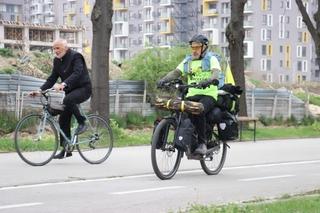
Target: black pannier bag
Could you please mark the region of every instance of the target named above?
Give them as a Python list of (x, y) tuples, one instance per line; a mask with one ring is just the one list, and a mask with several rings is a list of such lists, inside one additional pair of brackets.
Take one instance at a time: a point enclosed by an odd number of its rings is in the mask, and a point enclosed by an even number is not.
[(177, 130), (175, 139), (174, 143), (178, 150), (185, 151), (187, 151), (187, 147), (191, 148), (191, 146), (194, 134), (194, 127), (190, 119), (188, 118), (186, 118), (181, 120), (181, 123), (178, 130)]
[(48, 111), (52, 116), (56, 116), (60, 114), (64, 111), (65, 105), (62, 104), (52, 103), (48, 106)]
[(217, 103), (219, 107), (223, 110), (225, 110), (232, 113), (233, 114), (237, 114), (239, 111), (239, 98), (238, 96), (242, 94), (242, 91), (240, 87), (238, 86), (234, 86), (230, 84), (225, 84), (219, 89), (228, 92), (227, 94), (219, 95), (218, 96)]
[(235, 115), (225, 111), (222, 116), (222, 120), (218, 125), (218, 130), (219, 138), (224, 141), (235, 140), (238, 138), (239, 132), (238, 126), (238, 122), (235, 116)]

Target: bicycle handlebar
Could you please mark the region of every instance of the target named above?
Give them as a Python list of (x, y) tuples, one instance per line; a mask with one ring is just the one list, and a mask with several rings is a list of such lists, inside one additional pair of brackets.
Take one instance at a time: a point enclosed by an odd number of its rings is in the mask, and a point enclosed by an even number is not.
[(210, 81), (208, 81), (208, 85), (204, 86), (198, 83), (184, 84), (181, 79), (174, 79), (174, 80), (167, 82), (166, 82), (162, 85), (158, 86), (159, 89), (168, 89), (172, 88), (180, 90), (188, 89), (189, 88), (193, 88), (204, 89), (210, 86), (211, 85), (217, 85), (216, 79), (214, 79)]

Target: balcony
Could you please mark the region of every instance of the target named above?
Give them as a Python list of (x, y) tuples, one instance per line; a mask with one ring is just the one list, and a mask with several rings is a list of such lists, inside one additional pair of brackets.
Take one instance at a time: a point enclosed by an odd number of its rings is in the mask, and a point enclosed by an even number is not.
[(245, 5), (244, 10), (245, 15), (247, 13), (253, 13), (253, 8), (254, 7), (250, 6)]
[(172, 6), (173, 5), (171, 0), (160, 0), (160, 6), (165, 7)]
[(118, 10), (128, 10), (128, 3), (124, 0), (113, 0), (113, 8), (115, 11)]
[(162, 21), (160, 30), (160, 34), (172, 34), (173, 32), (172, 27), (173, 29), (172, 25), (173, 27), (173, 23), (172, 19), (170, 19)]
[(214, 3), (213, 5), (210, 1), (209, 3), (204, 3), (203, 8), (203, 16), (218, 16), (219, 14), (217, 9), (217, 5)]

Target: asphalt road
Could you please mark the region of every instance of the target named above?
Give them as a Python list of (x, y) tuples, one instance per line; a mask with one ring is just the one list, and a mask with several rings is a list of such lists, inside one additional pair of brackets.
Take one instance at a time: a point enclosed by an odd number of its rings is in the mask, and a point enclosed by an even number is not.
[(159, 180), (153, 173), (150, 157), (150, 147), (146, 146), (114, 149), (109, 159), (101, 165), (91, 165), (82, 160), (77, 153), (71, 158), (60, 160), (55, 160), (42, 167), (33, 167), (26, 164), (14, 153), (0, 154), (0, 213), (7, 212), (94, 212), (168, 212), (186, 208), (192, 204), (217, 204), (267, 198), (279, 197), (284, 195), (300, 193), (320, 188), (320, 139), (310, 139), (282, 140), (250, 142), (236, 142), (230, 143), (225, 167), (219, 175), (209, 176), (202, 171), (198, 161), (183, 159), (179, 171), (173, 179), (164, 181)]

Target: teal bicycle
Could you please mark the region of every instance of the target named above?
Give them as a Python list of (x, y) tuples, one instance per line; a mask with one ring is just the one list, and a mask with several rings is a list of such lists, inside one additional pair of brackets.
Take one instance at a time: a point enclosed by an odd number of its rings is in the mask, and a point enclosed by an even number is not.
[(86, 115), (80, 106), (81, 113), (86, 117), (88, 127), (86, 131), (80, 134), (76, 134), (76, 128), (72, 128), (71, 139), (67, 138), (61, 129), (55, 115), (59, 114), (64, 109), (59, 105), (50, 104), (50, 92), (53, 89), (49, 89), (41, 92), (41, 98), (40, 98), (43, 109), (41, 113), (37, 114), (29, 114), (22, 118), (18, 123), (15, 130), (14, 139), (15, 147), (16, 151), (22, 160), (28, 164), (34, 166), (43, 166), (51, 161), (59, 148), (59, 132), (66, 142), (64, 146), (67, 151), (72, 151), (76, 148), (82, 158), (87, 162), (91, 164), (99, 164), (105, 161), (110, 156), (113, 146), (113, 137), (112, 130), (107, 121), (99, 115), (92, 114)]

